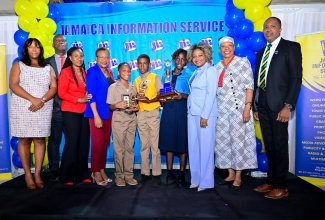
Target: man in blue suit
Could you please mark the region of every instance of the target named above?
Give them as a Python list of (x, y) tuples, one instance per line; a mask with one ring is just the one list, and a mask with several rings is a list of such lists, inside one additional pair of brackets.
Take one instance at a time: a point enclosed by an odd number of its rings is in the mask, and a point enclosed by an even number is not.
[[(48, 154), (50, 174), (50, 179), (55, 181), (58, 180), (59, 165), (60, 159), (60, 153), (59, 153), (63, 130), (62, 113), (60, 109), (61, 104), (61, 100), (56, 93), (56, 95), (54, 98), (51, 125), (51, 135), (48, 140)], [(63, 35), (59, 34), (53, 38), (53, 46), (55, 50), (55, 54), (47, 59), (47, 61), (53, 68), (57, 78), (61, 72), (61, 68), (66, 58), (67, 44), (66, 39)]]
[(254, 118), (260, 121), (261, 130), (265, 145), (265, 148), (268, 159), (268, 170), (266, 183), (260, 186), (257, 186), (254, 190), (258, 192), (267, 192), (264, 196), (271, 199), (279, 199), (289, 195), (287, 187), (286, 180), (289, 166), (288, 145), (288, 122), (290, 118), (290, 112), (294, 111), (302, 80), (302, 56), (300, 44), (298, 43), (286, 40), (280, 37), (281, 29), (281, 20), (275, 17), (270, 17), (265, 21), (263, 33), (269, 45), (257, 53), (255, 76), (254, 96), (255, 103), (254, 114)]

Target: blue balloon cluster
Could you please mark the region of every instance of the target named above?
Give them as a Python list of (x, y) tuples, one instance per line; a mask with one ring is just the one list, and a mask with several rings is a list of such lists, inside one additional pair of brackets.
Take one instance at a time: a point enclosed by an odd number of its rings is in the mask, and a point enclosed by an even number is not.
[(15, 167), (19, 168), (23, 168), (20, 157), (19, 158), (18, 150), (18, 146), (19, 138), (14, 136), (13, 135), (10, 141), (10, 143), (11, 147), (14, 151), (12, 155), (12, 162)]

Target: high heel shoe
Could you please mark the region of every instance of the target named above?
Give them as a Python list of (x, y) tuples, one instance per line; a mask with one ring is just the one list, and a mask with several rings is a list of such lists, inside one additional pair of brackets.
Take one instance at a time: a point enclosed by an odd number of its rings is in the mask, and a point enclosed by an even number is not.
[(36, 182), (36, 186), (39, 188), (44, 188), (44, 182)]
[(95, 183), (100, 186), (106, 186), (107, 184), (108, 183), (104, 180), (105, 181), (100, 181), (98, 182), (94, 177), (93, 173), (92, 172), (91, 176), (93, 180), (93, 183)]
[(27, 180), (25, 176), (25, 182), (28, 189), (36, 189), (36, 186), (34, 181), (33, 178), (32, 178), (28, 180)]

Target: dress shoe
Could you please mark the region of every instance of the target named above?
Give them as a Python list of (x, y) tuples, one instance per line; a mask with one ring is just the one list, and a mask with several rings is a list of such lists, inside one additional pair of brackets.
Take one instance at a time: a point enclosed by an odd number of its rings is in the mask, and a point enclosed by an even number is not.
[(141, 174), (141, 176), (139, 180), (138, 179), (138, 183), (143, 183), (151, 179), (151, 176), (149, 175)]
[(185, 181), (185, 176), (183, 175), (179, 175), (177, 181), (177, 185), (180, 189), (181, 188), (185, 187), (186, 182)]
[(233, 183), (234, 181), (235, 180), (228, 181), (223, 179), (223, 181), (222, 179), (219, 183), (218, 181), (218, 185), (229, 185)]
[(229, 190), (230, 190), (235, 192), (240, 190), (243, 184), (241, 183), (242, 184), (238, 186), (232, 185), (234, 184), (229, 185)]
[(271, 199), (280, 199), (289, 195), (288, 189), (287, 188), (285, 189), (273, 189), (269, 192), (264, 195), (264, 197)]
[(126, 186), (126, 184), (125, 180), (118, 178), (115, 179), (115, 184), (118, 186), (123, 187), (121, 186)]
[(53, 181), (58, 181), (59, 180), (59, 176), (58, 171), (51, 171), (50, 174), (50, 180)]
[(268, 184), (265, 184), (258, 186), (254, 188), (255, 191), (260, 192), (268, 192), (272, 190), (273, 189), (273, 185)]
[(135, 178), (131, 178), (129, 179), (125, 179), (125, 182), (129, 185), (133, 186), (138, 184), (137, 180), (133, 179)]
[(91, 183), (92, 181), (91, 180), (87, 178), (87, 179), (82, 180), (82, 183)]
[(156, 186), (160, 186), (161, 184), (160, 176), (153, 176), (153, 185)]
[(44, 188), (44, 182), (36, 182), (37, 189), (38, 188)]
[(75, 184), (72, 182), (64, 182), (63, 185), (66, 186), (73, 186)]
[(27, 188), (30, 189), (36, 189), (36, 185), (33, 179), (34, 178), (28, 179), (27, 179), (25, 175), (25, 180)]
[(166, 178), (166, 181), (167, 185), (170, 185), (176, 182), (176, 176), (173, 174), (168, 174)]
[(197, 192), (201, 192), (207, 189), (205, 188), (201, 188), (199, 186)]
[(191, 184), (189, 188), (191, 189), (198, 188), (198, 185), (196, 184)]

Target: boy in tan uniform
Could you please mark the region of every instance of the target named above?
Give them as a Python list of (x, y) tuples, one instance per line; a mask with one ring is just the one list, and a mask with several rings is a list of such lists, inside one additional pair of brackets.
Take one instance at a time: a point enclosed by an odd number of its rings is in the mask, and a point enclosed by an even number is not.
[(137, 118), (138, 130), (140, 139), (141, 161), (141, 177), (139, 182), (143, 183), (149, 179), (150, 175), (150, 158), (149, 160), (150, 151), (151, 149), (152, 159), (152, 166), (153, 184), (158, 187), (161, 183), (160, 176), (162, 172), (161, 169), (161, 158), (160, 151), (158, 147), (159, 134), (160, 120), (160, 112), (159, 114), (160, 102), (155, 98), (158, 94), (159, 90), (163, 88), (163, 85), (159, 76), (155, 74), (148, 71), (150, 63), (150, 59), (148, 55), (143, 54), (138, 57), (137, 62), (137, 66), (141, 74), (138, 78), (135, 79), (134, 84), (135, 88), (140, 96), (141, 95), (143, 97), (138, 97), (139, 105), (139, 111), (137, 114)]
[(128, 63), (124, 62), (118, 65), (118, 75), (121, 77), (118, 81), (110, 86), (108, 92), (107, 102), (110, 106), (110, 110), (114, 111), (112, 119), (112, 126), (114, 150), (115, 175), (116, 177), (115, 182), (117, 186), (125, 186), (126, 184), (133, 185), (137, 185), (137, 182), (134, 178), (133, 170), (134, 164), (134, 143), (136, 127), (136, 116), (134, 112), (138, 110), (138, 106), (130, 106), (131, 98), (132, 96), (136, 96), (136, 90), (134, 86), (130, 83), (128, 81), (131, 75), (131, 71)]

